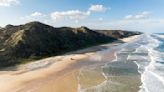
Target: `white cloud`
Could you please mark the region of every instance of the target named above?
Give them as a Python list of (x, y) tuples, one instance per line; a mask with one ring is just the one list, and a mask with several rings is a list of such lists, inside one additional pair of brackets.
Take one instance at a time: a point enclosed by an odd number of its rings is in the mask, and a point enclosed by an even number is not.
[(21, 21), (27, 22), (34, 21), (39, 21), (44, 23), (48, 23), (50, 19), (49, 16), (48, 16), (45, 14), (38, 12), (34, 12), (31, 14), (26, 16), (20, 17)]
[(35, 12), (31, 14), (32, 17), (43, 16), (43, 14), (39, 12)]
[(8, 7), (15, 4), (19, 4), (19, 0), (0, 0), (0, 6)]
[(133, 19), (134, 16), (132, 15), (129, 15), (125, 16), (125, 19)]
[(100, 21), (103, 21), (103, 18), (101, 17), (97, 19)]
[(128, 15), (124, 17), (124, 19), (131, 20), (143, 19), (148, 18), (151, 13), (152, 12), (145, 11), (136, 15)]
[[(108, 9), (106, 8), (102, 5), (93, 5), (90, 7), (85, 11), (78, 10), (74, 9), (76, 10), (59, 11), (55, 11), (48, 14), (45, 14), (37, 11), (25, 16), (24, 16), (20, 18), (22, 22), (38, 21), (43, 22), (51, 25), (60, 26), (69, 26), (73, 27), (73, 26), (75, 27), (79, 26), (84, 25), (91, 22), (92, 19), (89, 19), (89, 17), (93, 14), (95, 13), (93, 12), (97, 12), (101, 13), (106, 11)], [(94, 20), (100, 22), (104, 23), (102, 22), (105, 20), (101, 17), (97, 17), (99, 18), (93, 19)], [(97, 10), (94, 10), (94, 8), (97, 8)], [(95, 25), (97, 25), (96, 23)], [(88, 26), (87, 24), (86, 26)]]
[[(64, 11), (60, 12), (56, 11), (51, 13), (51, 18), (56, 21), (56, 20), (63, 19), (69, 19), (74, 20), (77, 22), (75, 23), (79, 23), (76, 21), (79, 21), (79, 19), (84, 19), (90, 16), (92, 12), (104, 12), (109, 8), (107, 8), (102, 5), (97, 5), (99, 4), (95, 5), (91, 5), (91, 6), (87, 11), (73, 10)], [(101, 18), (100, 20), (102, 20)]]
[(90, 11), (85, 12), (77, 10), (68, 10), (70, 11), (56, 12), (51, 13), (51, 18), (55, 20), (63, 18), (76, 19), (83, 19), (89, 16), (90, 16)]
[(91, 11), (96, 12), (104, 12), (108, 9), (102, 5), (91, 5), (92, 6), (88, 9)]
[(21, 19), (27, 19), (38, 18), (42, 18), (46, 16), (46, 15), (39, 12), (33, 12), (32, 14), (27, 16), (21, 17)]

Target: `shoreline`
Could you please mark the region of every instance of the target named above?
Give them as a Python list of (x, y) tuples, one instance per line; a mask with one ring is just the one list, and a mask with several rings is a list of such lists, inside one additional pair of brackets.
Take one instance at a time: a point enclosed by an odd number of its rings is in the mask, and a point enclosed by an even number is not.
[[(63, 92), (65, 91), (59, 91), (63, 88), (59, 86), (64, 86), (62, 82), (62, 81), (67, 80), (67, 82), (64, 82), (68, 85), (69, 84), (71, 80), (75, 82), (70, 86), (73, 86), (71, 91), (69, 92), (77, 92), (78, 89), (77, 78), (78, 73), (81, 68), (87, 65), (91, 65), (101, 61), (97, 60), (96, 62), (92, 62), (89, 60), (93, 57), (98, 57), (97, 52), (98, 51), (96, 51), (85, 53), (87, 50), (84, 49), (84, 52), (81, 54), (79, 54), (79, 52), (74, 53), (76, 54), (72, 54), (61, 56), (52, 57), (36, 61), (29, 64), (33, 64), (33, 68), (29, 67), (28, 68), (28, 64), (20, 66), (18, 70), (19, 71), (11, 71), (0, 74), (0, 86), (2, 87), (0, 90), (2, 92), (28, 92), (29, 89), (33, 89), (31, 88), (35, 85), (39, 85), (40, 84), (41, 89), (36, 89), (33, 91), (30, 92), (51, 92), (47, 90), (50, 89), (46, 86), (45, 88), (45, 84), (55, 85), (54, 86), (52, 89), (58, 91)], [(139, 36), (133, 36), (122, 40), (128, 42), (133, 39), (135, 39)], [(110, 53), (108, 54), (112, 57), (107, 58), (112, 60), (115, 58), (114, 54), (114, 50), (113, 52), (113, 56), (112, 53)], [(51, 64), (46, 67), (41, 67), (48, 64), (48, 62), (52, 62)], [(111, 47), (116, 45), (112, 43), (111, 42)], [(38, 68), (37, 65), (40, 65), (41, 68)], [(69, 90), (66, 85), (65, 84), (65, 88)], [(43, 66), (39, 64), (43, 63), (44, 62)], [(71, 75), (69, 75), (73, 72), (76, 72)], [(68, 74), (67, 76), (63, 76), (66, 74)], [(77, 77), (73, 77), (74, 74)], [(57, 80), (57, 78), (60, 78), (60, 80)], [(56, 84), (59, 87), (55, 87)], [(52, 79), (54, 82), (51, 83)], [(46, 90), (48, 91), (43, 91), (43, 89)], [(99, 46), (103, 46), (105, 45), (101, 45)], [(89, 48), (87, 49), (91, 49), (93, 48)], [(53, 88), (57, 88), (58, 89), (55, 89)], [(58, 84), (62, 83), (61, 84), (61, 85)]]

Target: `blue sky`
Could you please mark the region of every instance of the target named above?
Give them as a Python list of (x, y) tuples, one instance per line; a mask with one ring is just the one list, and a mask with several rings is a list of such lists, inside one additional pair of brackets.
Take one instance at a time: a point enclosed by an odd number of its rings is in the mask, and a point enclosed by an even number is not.
[(10, 24), (17, 25), (26, 23), (32, 21), (40, 21), (47, 24), (51, 25), (55, 27), (66, 26), (77, 27), (82, 26), (86, 26), (90, 28), (97, 29), (118, 29), (136, 31), (141, 31), (149, 33), (156, 32), (163, 32), (164, 26), (164, 11), (163, 13), (164, 7), (164, 0), (0, 0), (0, 26), (4, 27), (5, 25)]

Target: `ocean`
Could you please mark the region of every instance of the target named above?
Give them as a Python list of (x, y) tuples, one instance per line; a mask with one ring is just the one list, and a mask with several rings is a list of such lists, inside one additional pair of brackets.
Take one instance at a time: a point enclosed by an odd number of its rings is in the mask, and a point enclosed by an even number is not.
[[(115, 47), (116, 48), (120, 48), (115, 54), (115, 59), (111, 61), (105, 61), (107, 62), (96, 66), (92, 66), (88, 68), (82, 68), (81, 73), (78, 78), (79, 80), (79, 92), (164, 92), (164, 34), (144, 34), (139, 37), (133, 41)], [(101, 56), (103, 56), (108, 52), (109, 52), (111, 48), (109, 50), (105, 50), (100, 52), (100, 54), (104, 54)], [(85, 81), (86, 83), (83, 82)]]
[(141, 73), (141, 78), (142, 84), (141, 88), (139, 92), (164, 92), (164, 35), (160, 34), (154, 34), (150, 35), (143, 35), (137, 43), (139, 46), (136, 50), (135, 52), (140, 53), (148, 53), (148, 55), (143, 57), (144, 58), (148, 58), (145, 60), (147, 61), (143, 60), (145, 62), (140, 61), (141, 60), (137, 61), (136, 62), (139, 68), (139, 72)]

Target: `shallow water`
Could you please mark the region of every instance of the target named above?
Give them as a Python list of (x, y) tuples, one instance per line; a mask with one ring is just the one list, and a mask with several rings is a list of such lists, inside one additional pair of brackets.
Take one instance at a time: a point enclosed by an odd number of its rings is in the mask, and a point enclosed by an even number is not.
[[(79, 81), (79, 92), (164, 92), (164, 40), (163, 35), (153, 34), (154, 35), (144, 34), (134, 41), (127, 43), (123, 44), (123, 45), (116, 47), (118, 50), (115, 54), (115, 59), (111, 61), (111, 60), (106, 59), (105, 63), (97, 65), (86, 67), (81, 69), (81, 72), (78, 77)], [(110, 50), (105, 50), (100, 52), (103, 57), (103, 59), (108, 57)], [(101, 56), (99, 59), (103, 61)], [(82, 82), (85, 81), (85, 83)], [(92, 59), (95, 60), (94, 58)], [(89, 76), (92, 75), (94, 76)]]
[[(139, 86), (141, 85), (140, 77), (140, 73), (139, 75), (137, 64), (131, 61), (127, 60), (129, 55), (130, 52), (131, 54), (134, 50), (135, 51), (134, 47), (127, 48), (130, 44), (133, 45), (132, 43), (124, 43), (126, 44), (119, 45), (108, 50), (101, 51), (99, 52), (102, 59), (100, 61), (105, 63), (98, 64), (100, 63), (97, 63), (98, 65), (89, 66), (89, 67), (82, 68), (78, 78), (79, 80), (79, 92), (122, 92), (123, 89), (124, 91), (125, 92), (136, 92), (139, 90)], [(113, 60), (108, 60), (108, 56), (109, 58), (111, 54), (111, 49), (117, 49), (118, 52), (115, 53), (115, 59)], [(87, 83), (82, 83), (85, 81)], [(95, 60), (94, 58), (93, 61)], [(96, 56), (95, 58), (97, 58)], [(89, 87), (88, 85), (89, 83)], [(90, 76), (91, 75), (93, 76)]]

